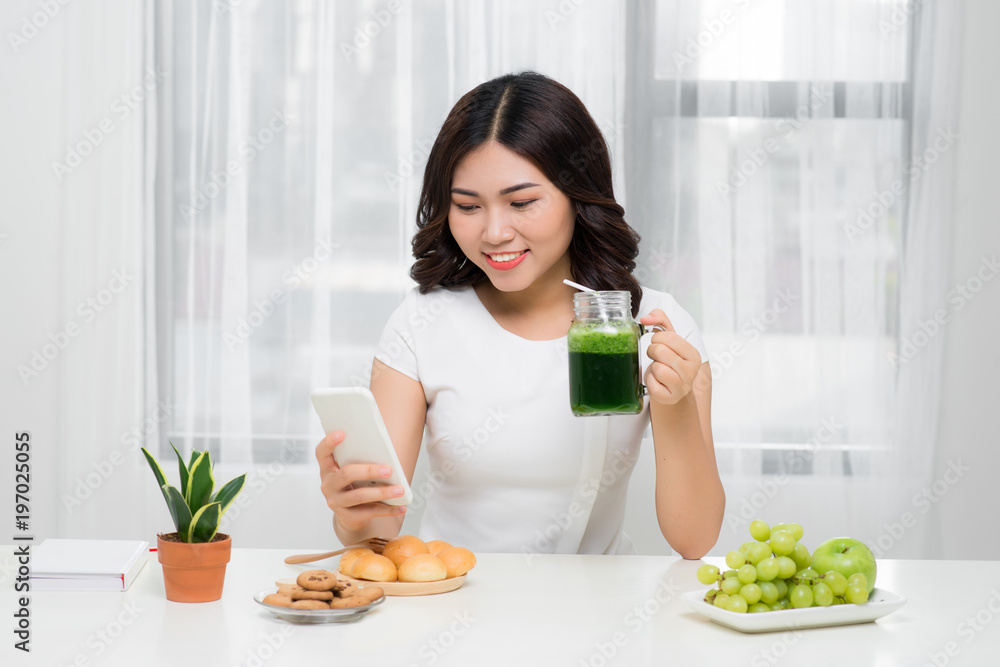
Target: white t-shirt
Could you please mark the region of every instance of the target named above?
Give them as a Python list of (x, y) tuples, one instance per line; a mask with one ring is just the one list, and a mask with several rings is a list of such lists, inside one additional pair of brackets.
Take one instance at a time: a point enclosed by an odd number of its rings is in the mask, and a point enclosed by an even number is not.
[[(649, 418), (648, 397), (640, 414), (608, 417), (607, 445), (599, 488), (580, 489), (585, 423), (595, 417), (574, 417), (569, 406), (567, 337), (544, 341), (526, 340), (502, 328), (482, 304), (472, 287), (451, 291), (438, 288), (425, 295), (414, 288), (390, 318), (379, 341), (378, 360), (421, 383), (428, 403), (425, 439), (429, 465), (427, 493), (414, 493), (414, 506), (426, 504), (418, 536), (425, 540), (440, 539), (481, 552), (555, 553), (574, 499), (587, 494), (594, 504), (577, 552), (596, 554), (634, 553), (634, 546), (622, 531), (629, 480)], [(660, 307), (676, 329), (707, 360), (705, 347), (695, 322), (669, 294), (644, 288), (639, 315)], [(644, 372), (650, 361), (645, 353), (650, 336), (643, 336), (639, 348)]]

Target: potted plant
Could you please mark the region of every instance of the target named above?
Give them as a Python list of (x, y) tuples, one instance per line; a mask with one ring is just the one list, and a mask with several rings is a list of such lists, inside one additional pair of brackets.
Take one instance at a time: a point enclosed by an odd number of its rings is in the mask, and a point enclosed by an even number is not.
[(231, 555), (231, 537), (218, 531), (221, 518), (244, 486), (246, 474), (234, 478), (213, 494), (214, 480), (209, 451), (193, 451), (187, 465), (177, 449), (171, 444), (177, 457), (180, 476), (180, 490), (170, 484), (156, 459), (143, 447), (142, 451), (156, 478), (173, 520), (177, 532), (157, 535), (157, 554), (163, 570), (166, 599), (181, 602), (206, 602), (221, 599), (226, 567)]

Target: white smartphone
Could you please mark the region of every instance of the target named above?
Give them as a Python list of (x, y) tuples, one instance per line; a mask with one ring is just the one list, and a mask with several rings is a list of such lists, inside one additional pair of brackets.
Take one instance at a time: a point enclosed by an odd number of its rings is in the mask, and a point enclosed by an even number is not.
[(352, 387), (348, 388), (316, 388), (311, 393), (311, 399), (326, 434), (339, 430), (345, 432), (345, 440), (335, 447), (333, 453), (338, 466), (343, 466), (357, 463), (387, 465), (393, 472), (389, 478), (363, 481), (354, 484), (371, 486), (396, 485), (403, 487), (403, 496), (380, 501), (392, 505), (408, 505), (412, 500), (412, 494), (372, 393), (366, 388)]

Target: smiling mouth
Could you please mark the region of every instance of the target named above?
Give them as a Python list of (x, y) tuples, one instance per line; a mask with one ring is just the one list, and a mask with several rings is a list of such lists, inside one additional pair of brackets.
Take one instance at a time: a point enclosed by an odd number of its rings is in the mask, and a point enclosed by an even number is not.
[(488, 255), (492, 259), (497, 262), (509, 262), (523, 254), (528, 251), (526, 250), (524, 251), (508, 253), (483, 253)]
[(513, 268), (523, 261), (529, 251), (524, 250), (519, 252), (497, 253), (483, 253), (489, 266), (498, 270), (508, 270)]

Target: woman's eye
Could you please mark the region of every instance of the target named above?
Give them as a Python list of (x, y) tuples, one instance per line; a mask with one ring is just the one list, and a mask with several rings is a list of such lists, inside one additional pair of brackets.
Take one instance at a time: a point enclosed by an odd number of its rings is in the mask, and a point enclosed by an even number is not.
[(455, 206), (462, 211), (466, 212), (470, 212), (478, 208), (478, 206), (473, 204), (463, 205), (464, 204), (455, 203)]
[(525, 201), (517, 201), (511, 202), (511, 206), (515, 208), (522, 209), (528, 206), (538, 200), (529, 200)]

